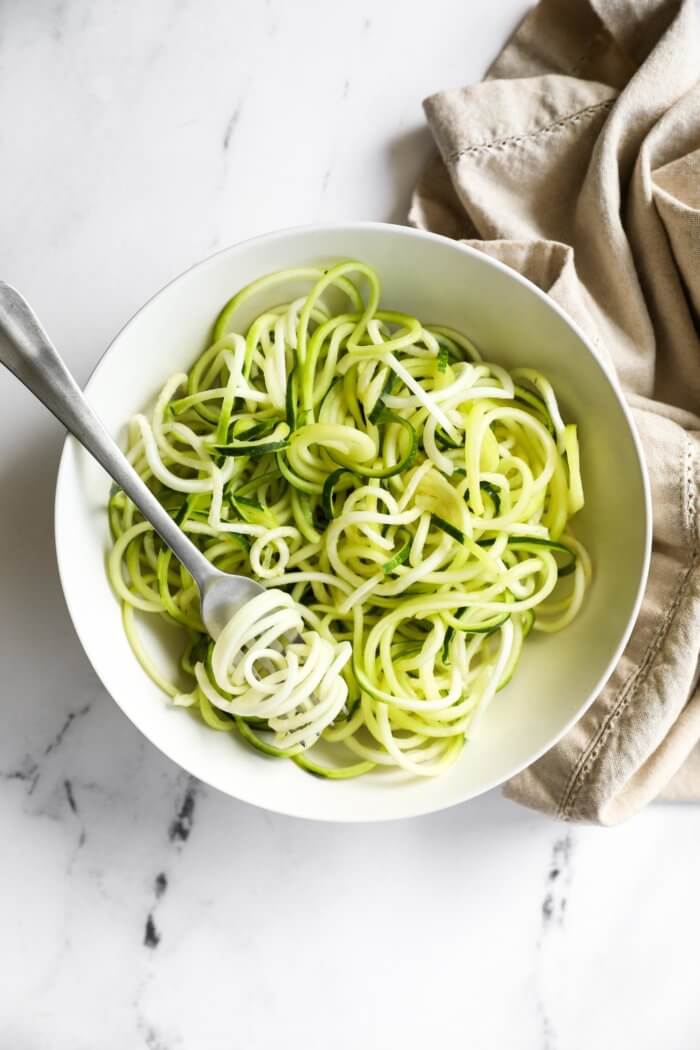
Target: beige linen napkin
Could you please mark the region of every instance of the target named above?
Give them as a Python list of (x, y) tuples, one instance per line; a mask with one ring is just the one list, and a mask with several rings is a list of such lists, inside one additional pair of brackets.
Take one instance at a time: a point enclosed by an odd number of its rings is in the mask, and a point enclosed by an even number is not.
[(664, 0), (544, 0), (528, 15), (480, 84), (441, 92), (425, 101), (425, 111), (440, 152), (415, 190), (410, 222), (467, 242), (517, 269), (543, 288), (571, 314), (614, 365), (635, 415), (651, 477), (654, 512), (654, 546), (649, 586), (633, 636), (607, 687), (579, 723), (558, 745), (505, 786), (508, 797), (566, 820), (611, 824), (624, 819), (657, 796), (700, 800), (700, 692), (696, 683), (700, 642), (700, 541), (698, 526), (700, 459), (700, 45), (692, 3)]

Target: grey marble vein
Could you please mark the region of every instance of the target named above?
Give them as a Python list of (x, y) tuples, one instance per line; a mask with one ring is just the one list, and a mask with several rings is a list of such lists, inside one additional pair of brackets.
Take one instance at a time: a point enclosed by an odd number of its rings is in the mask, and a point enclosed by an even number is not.
[(89, 713), (92, 705), (88, 702), (78, 710), (69, 712), (63, 724), (58, 732), (45, 748), (43, 754), (45, 758), (60, 746), (69, 730), (75, 721), (83, 717)]
[(152, 949), (157, 948), (161, 940), (161, 936), (156, 927), (153, 915), (150, 912), (146, 920), (143, 945)]
[(27, 754), (18, 768), (7, 771), (0, 771), (0, 779), (7, 781), (17, 781), (25, 785), (27, 794), (31, 795), (34, 791), (38, 782), (40, 774), (38, 764)]
[(161, 1033), (152, 1025), (147, 1023), (143, 1018), (139, 1018), (138, 1026), (139, 1032), (143, 1039), (143, 1044), (147, 1050), (171, 1050), (175, 1044), (169, 1043), (165, 1040)]
[(557, 948), (552, 939), (553, 930), (563, 933), (569, 891), (572, 880), (572, 863), (573, 841), (571, 832), (567, 831), (554, 840), (545, 881), (544, 892), (540, 906), (540, 930), (537, 945), (538, 984), (536, 1002), (536, 1010), (540, 1028), (541, 1050), (557, 1050), (559, 1043), (549, 1004), (545, 968), (550, 965)]
[(145, 920), (143, 943), (145, 947), (152, 949), (157, 948), (161, 940), (161, 934), (155, 920), (155, 906), (164, 896), (167, 891), (168, 885), (168, 878), (165, 872), (161, 871), (156, 876), (154, 882), (154, 903)]
[(65, 779), (63, 783), (66, 797), (70, 811), (79, 823), (80, 827), (79, 836), (74, 857), (82, 849), (86, 842), (86, 832), (81, 813), (80, 813), (76, 799), (73, 784), (70, 779)]
[(549, 870), (547, 876), (547, 887), (542, 903), (542, 919), (543, 931), (552, 922), (563, 925), (567, 904), (567, 896), (571, 882), (572, 874), (571, 862), (572, 846), (572, 833), (568, 832), (555, 840), (553, 847)]
[[(167, 842), (179, 852), (187, 842), (194, 828), (197, 796), (202, 789), (202, 784), (193, 777), (187, 777), (184, 793), (177, 803), (174, 816), (170, 820), (167, 831)], [(154, 951), (160, 944), (163, 936), (162, 931), (156, 920), (157, 909), (168, 891), (169, 885), (169, 876), (165, 870), (160, 870), (155, 877), (153, 883), (153, 900), (147, 912), (143, 928), (143, 946)]]
[(171, 822), (168, 829), (168, 838), (171, 843), (182, 844), (187, 842), (194, 826), (196, 797), (200, 786), (194, 777), (189, 777), (187, 787), (182, 801), (178, 807), (174, 818)]
[[(27, 795), (33, 794), (41, 777), (42, 771), (42, 761), (47, 758), (59, 749), (74, 722), (84, 717), (91, 710), (91, 703), (87, 703), (79, 709), (69, 712), (57, 733), (45, 746), (39, 758), (35, 758), (29, 754), (25, 755), (20, 765), (13, 769), (0, 771), (0, 779), (6, 781), (18, 781), (25, 785)], [(74, 808), (75, 804), (70, 786), (66, 790), (71, 809), (76, 812)], [(66, 781), (66, 786), (71, 783)]]
[(236, 127), (239, 121), (242, 109), (242, 103), (237, 103), (230, 116), (226, 126), (222, 141), (222, 146), (225, 153), (229, 150)]

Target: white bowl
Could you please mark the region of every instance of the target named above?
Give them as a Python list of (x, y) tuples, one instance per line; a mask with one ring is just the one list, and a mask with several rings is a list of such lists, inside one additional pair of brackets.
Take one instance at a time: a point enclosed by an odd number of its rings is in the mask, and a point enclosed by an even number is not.
[[(85, 392), (110, 432), (119, 439), (128, 418), (148, 404), (171, 372), (186, 369), (204, 347), (214, 316), (230, 295), (253, 278), (284, 267), (346, 257), (364, 259), (378, 270), (383, 286), (382, 305), (465, 330), (488, 357), (507, 366), (528, 365), (542, 370), (555, 385), (566, 420), (578, 422), (587, 505), (574, 526), (593, 557), (594, 579), (579, 617), (562, 633), (529, 640), (513, 681), (493, 702), (457, 764), (441, 778), (397, 783), (374, 774), (351, 781), (329, 782), (312, 777), (287, 761), (268, 760), (247, 748), (234, 735), (213, 732), (170, 703), (138, 666), (124, 634), (119, 607), (106, 578), (108, 478), (72, 437), (67, 439), (60, 464), (56, 498), (56, 539), (59, 569), (67, 604), (84, 650), (108, 691), (142, 733), (182, 768), (229, 795), (277, 811), (315, 819), (353, 821), (397, 818), (439, 810), (482, 793), (517, 773), (553, 745), (589, 706), (614, 668), (635, 621), (647, 575), (651, 518), (647, 478), (636, 433), (615, 381), (580, 331), (547, 296), (517, 274), (483, 254), (448, 239), (397, 226), (361, 223), (286, 230), (233, 246), (194, 266), (151, 299), (121, 331), (96, 367)], [(158, 658), (167, 661), (167, 641), (154, 634), (149, 640)], [(271, 303), (257, 300), (255, 312)]]

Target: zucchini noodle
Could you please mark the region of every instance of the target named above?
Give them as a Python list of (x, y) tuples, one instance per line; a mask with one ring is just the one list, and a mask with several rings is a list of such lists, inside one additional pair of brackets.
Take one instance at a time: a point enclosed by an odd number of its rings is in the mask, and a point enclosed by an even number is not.
[[(530, 630), (551, 633), (567, 627), (580, 608), (592, 573), (587, 551), (569, 530), (569, 521), (584, 504), (576, 425), (564, 422), (551, 383), (536, 370), (486, 363), (470, 339), (458, 331), (381, 308), (378, 276), (362, 262), (344, 261), (327, 269), (304, 267), (268, 275), (245, 287), (224, 306), (214, 325), (212, 342), (189, 370), (168, 378), (149, 416), (138, 414), (129, 427), (127, 456), (163, 505), (214, 566), (257, 579), (267, 590), (237, 611), (216, 641), (204, 631), (195, 584), (121, 490), (114, 488), (108, 505), (113, 541), (107, 568), (136, 657), (160, 689), (215, 730), (237, 732), (245, 742), (269, 757), (287, 757), (312, 774), (340, 779), (391, 766), (418, 777), (440, 774), (455, 761), (478, 718), (513, 675)], [(157, 668), (138, 637), (138, 617), (162, 616), (184, 633), (178, 684)], [(261, 297), (280, 300), (244, 325), (237, 320)], [(291, 299), (285, 289), (308, 285), (306, 294)]]

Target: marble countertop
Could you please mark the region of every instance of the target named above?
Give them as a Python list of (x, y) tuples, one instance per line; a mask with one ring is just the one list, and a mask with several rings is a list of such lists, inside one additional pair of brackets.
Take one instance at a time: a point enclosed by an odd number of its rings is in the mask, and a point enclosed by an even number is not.
[[(0, 658), (3, 720), (0, 736), (0, 1050), (219, 1050), (254, 1050), (271, 1047), (386, 1050), (462, 1046), (502, 1050), (689, 1049), (698, 1045), (697, 948), (699, 935), (700, 811), (691, 807), (654, 805), (632, 823), (613, 830), (565, 827), (490, 795), (442, 814), (384, 826), (317, 825), (252, 809), (193, 782), (140, 737), (101, 688), (74, 635), (58, 585), (52, 539), (52, 497), (62, 431), (5, 372), (0, 375)], [(272, 228), (322, 219), (403, 220), (412, 184), (431, 150), (419, 101), (440, 87), (476, 80), (527, 6), (521, 0), (397, 2), (165, 0), (129, 5), (107, 0), (3, 4), (0, 43), (1, 150), (0, 275), (25, 291), (81, 381), (117, 329), (152, 292), (195, 260), (222, 246)]]

